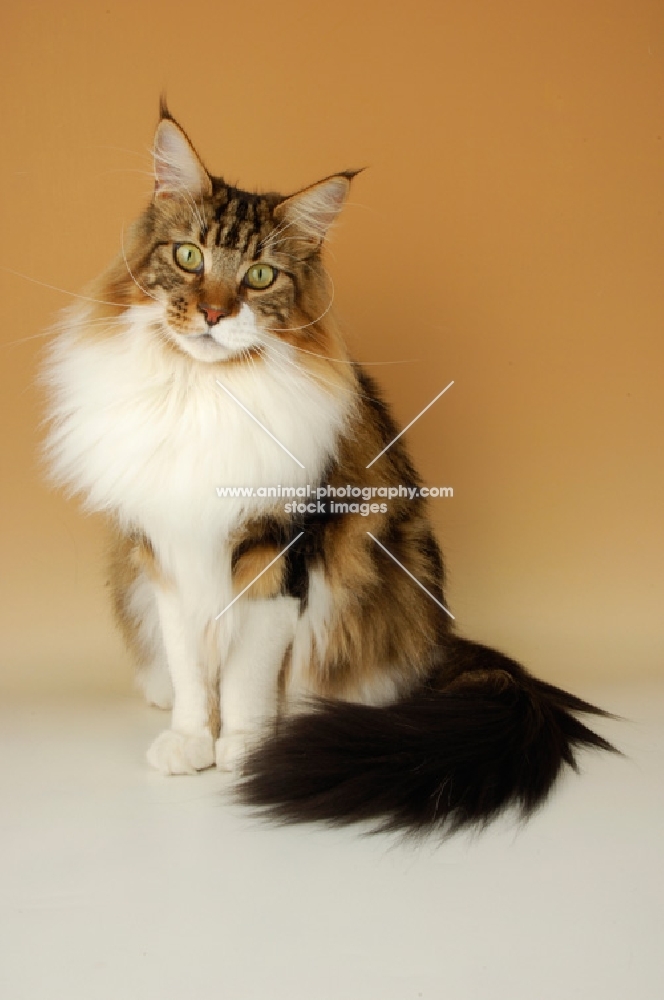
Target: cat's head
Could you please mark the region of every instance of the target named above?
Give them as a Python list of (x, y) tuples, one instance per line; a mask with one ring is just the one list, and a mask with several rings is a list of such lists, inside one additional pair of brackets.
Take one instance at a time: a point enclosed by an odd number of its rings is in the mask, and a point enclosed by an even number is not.
[(321, 243), (345, 201), (354, 171), (338, 173), (290, 196), (251, 193), (240, 190), (209, 174), (183, 129), (163, 107), (154, 142), (155, 189), (152, 201), (125, 246), (123, 282), (132, 304), (149, 305), (170, 343), (200, 361), (220, 362), (255, 356), (274, 337), (296, 343), (315, 335), (316, 322), (330, 308), (331, 290), (320, 260)]

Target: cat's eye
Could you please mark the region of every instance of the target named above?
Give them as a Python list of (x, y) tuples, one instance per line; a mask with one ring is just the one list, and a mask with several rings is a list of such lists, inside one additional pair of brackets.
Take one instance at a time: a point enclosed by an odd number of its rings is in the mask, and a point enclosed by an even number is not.
[(265, 263), (256, 263), (248, 269), (243, 278), (243, 283), (250, 288), (260, 290), (268, 288), (276, 280), (277, 274), (276, 269)]
[(201, 249), (194, 244), (188, 243), (182, 243), (174, 245), (174, 258), (179, 267), (188, 272), (197, 272), (203, 269), (203, 255)]

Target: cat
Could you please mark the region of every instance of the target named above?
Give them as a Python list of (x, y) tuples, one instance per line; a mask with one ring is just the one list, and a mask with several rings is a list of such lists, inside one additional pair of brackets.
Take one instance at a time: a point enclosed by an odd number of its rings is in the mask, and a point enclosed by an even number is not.
[[(330, 284), (322, 263), (322, 245), (347, 196), (355, 171), (341, 171), (289, 196), (245, 192), (208, 173), (190, 139), (162, 102), (154, 143), (155, 186), (152, 200), (124, 238), (122, 252), (65, 317), (44, 365), (50, 427), (44, 449), (53, 482), (82, 497), (86, 510), (106, 512), (111, 526), (111, 587), (116, 618), (138, 662), (138, 681), (150, 703), (172, 711), (171, 722), (147, 750), (149, 764), (166, 774), (191, 773), (214, 766), (236, 773), (240, 798), (281, 821), (372, 822), (382, 829), (440, 832), (487, 822), (512, 804), (527, 815), (546, 798), (564, 763), (576, 768), (576, 748), (615, 749), (571, 713), (607, 713), (535, 677), (502, 653), (456, 635), (443, 593), (444, 569), (416, 472), (375, 382), (350, 358), (332, 315)], [(347, 508), (319, 495), (325, 490), (381, 498), (399, 484), (401, 496)]]

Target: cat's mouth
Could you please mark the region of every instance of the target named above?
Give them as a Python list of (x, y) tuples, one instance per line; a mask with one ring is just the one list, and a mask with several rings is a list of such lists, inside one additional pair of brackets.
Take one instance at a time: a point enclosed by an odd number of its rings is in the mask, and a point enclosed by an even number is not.
[(243, 356), (245, 352), (259, 348), (262, 338), (254, 316), (247, 305), (244, 303), (238, 314), (223, 319), (219, 322), (192, 325), (190, 330), (178, 330), (167, 325), (168, 333), (182, 351), (201, 361), (210, 362), (228, 360)]
[(216, 327), (209, 327), (205, 330), (196, 332), (181, 334), (182, 339), (187, 343), (195, 342), (201, 344), (213, 344), (228, 351), (233, 351), (235, 346), (224, 330), (220, 330)]

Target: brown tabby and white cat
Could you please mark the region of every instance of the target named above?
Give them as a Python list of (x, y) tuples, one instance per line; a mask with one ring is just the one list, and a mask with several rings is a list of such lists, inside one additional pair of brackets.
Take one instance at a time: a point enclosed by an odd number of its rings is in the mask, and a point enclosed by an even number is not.
[[(421, 484), (400, 439), (367, 469), (398, 432), (372, 380), (349, 358), (330, 311), (330, 289), (321, 260), (322, 241), (345, 201), (354, 172), (337, 173), (289, 197), (244, 192), (209, 174), (185, 133), (163, 106), (154, 144), (155, 196), (128, 234), (123, 251), (67, 317), (47, 360), (51, 425), (46, 451), (54, 480), (84, 497), (87, 510), (107, 512), (113, 527), (112, 587), (117, 618), (139, 662), (139, 680), (150, 703), (172, 710), (172, 721), (147, 751), (150, 764), (169, 775), (213, 767), (240, 770), (242, 798), (285, 820), (372, 821), (392, 829), (446, 829), (487, 820), (511, 803), (529, 812), (545, 798), (564, 762), (575, 767), (574, 747), (613, 748), (569, 713), (601, 711), (530, 675), (511, 658), (455, 635), (443, 600), (443, 565), (421, 496), (398, 497), (357, 517), (314, 502), (294, 515), (281, 498), (257, 496), (258, 487), (355, 486), (380, 488)], [(254, 487), (254, 496), (218, 497), (219, 486)]]

